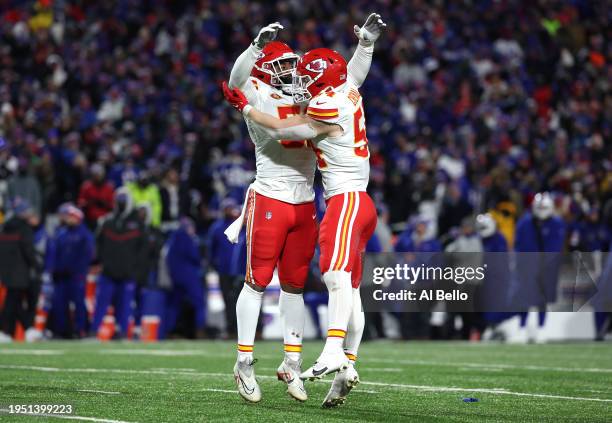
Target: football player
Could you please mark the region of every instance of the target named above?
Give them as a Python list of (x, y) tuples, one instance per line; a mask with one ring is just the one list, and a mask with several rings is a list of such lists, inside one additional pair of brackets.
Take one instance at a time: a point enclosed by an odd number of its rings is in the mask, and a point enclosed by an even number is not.
[(376, 212), (372, 201), (366, 192), (369, 175), (369, 157), (362, 100), (357, 87), (348, 77), (346, 61), (337, 52), (327, 49), (315, 49), (305, 54), (299, 62), (293, 84), (293, 96), (296, 103), (307, 103), (306, 114), (282, 120), (254, 108), (240, 91), (224, 87), (226, 98), (249, 119), (268, 130), (272, 134), (289, 139), (312, 139), (311, 145), (317, 157), (318, 168), (322, 172), (327, 208), (319, 233), (321, 253), (320, 268), (330, 293), (328, 332), (325, 348), (315, 364), (301, 375), (302, 379), (319, 378), (329, 373), (340, 370), (323, 405), (332, 406), (342, 403), (348, 391), (360, 381), (353, 366), (363, 330), (363, 315), (359, 290), (363, 251), (375, 228), (376, 222)]
[[(247, 257), (246, 282), (237, 300), (238, 355), (234, 373), (239, 392), (247, 401), (258, 402), (261, 398), (261, 392), (255, 378), (253, 353), (254, 339), (265, 287), (269, 284), (276, 266), (281, 285), (279, 305), (283, 327), (285, 357), (277, 372), (278, 378), (286, 383), (288, 394), (302, 402), (308, 398), (300, 377), (302, 340), (305, 312), (302, 294), (309, 263), (314, 253), (317, 231), (313, 184), (316, 159), (305, 137), (296, 136), (294, 131), (271, 131), (245, 117), (250, 135), (255, 145), (257, 170), (256, 180), (249, 189), (241, 217), (225, 231), (231, 241), (236, 239), (245, 218), (247, 233)], [(300, 114), (300, 105), (294, 105), (292, 93), (292, 78), (298, 58), (286, 44), (274, 41), (279, 30), (283, 28), (278, 22), (262, 29), (253, 43), (237, 60), (231, 72), (229, 84), (231, 88), (240, 88), (244, 94), (244, 99), (264, 112), (279, 119), (286, 119)], [(371, 13), (363, 27), (354, 26), (359, 44), (345, 74), (354, 86), (360, 86), (369, 71), (374, 43), (383, 24), (379, 15)]]

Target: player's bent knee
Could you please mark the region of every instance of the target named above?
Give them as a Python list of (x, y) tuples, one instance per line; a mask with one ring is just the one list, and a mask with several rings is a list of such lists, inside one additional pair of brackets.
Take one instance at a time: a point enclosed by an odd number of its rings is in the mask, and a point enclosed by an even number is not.
[(252, 279), (248, 282), (252, 285), (254, 285), (258, 287), (261, 292), (268, 286), (272, 279), (273, 274), (273, 270), (266, 268), (260, 268), (258, 269), (252, 269)]
[(327, 287), (329, 291), (332, 291), (340, 289), (344, 287), (351, 287), (351, 274), (347, 272), (341, 271), (330, 271), (323, 274), (323, 280)]
[(259, 292), (263, 292), (265, 290), (266, 286), (261, 286), (251, 282), (245, 281), (245, 284), (255, 291)]
[(304, 285), (299, 286), (293, 283), (289, 282), (289, 283), (285, 282), (281, 282), (281, 288), (284, 292), (292, 294), (303, 294), (304, 290)]

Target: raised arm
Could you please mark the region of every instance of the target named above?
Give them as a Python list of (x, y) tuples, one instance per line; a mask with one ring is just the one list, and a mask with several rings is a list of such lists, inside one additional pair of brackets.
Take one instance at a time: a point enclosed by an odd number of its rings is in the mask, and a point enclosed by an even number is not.
[(251, 73), (253, 67), (261, 50), (259, 50), (255, 45), (251, 44), (236, 60), (232, 68), (229, 79), (228, 84), (231, 88), (244, 88), (245, 85)]
[(383, 30), (386, 25), (378, 14), (371, 13), (362, 27), (354, 25), (354, 31), (359, 40), (357, 47), (352, 57), (347, 66), (348, 78), (352, 83), (358, 87), (362, 85), (369, 72), (373, 54), (375, 41), (379, 38)]
[(275, 22), (261, 29), (255, 39), (251, 44), (237, 59), (232, 68), (228, 84), (230, 88), (239, 88), (243, 89), (246, 82), (247, 82), (253, 67), (259, 56), (264, 46), (269, 42), (275, 39), (279, 30), (284, 28), (279, 22)]

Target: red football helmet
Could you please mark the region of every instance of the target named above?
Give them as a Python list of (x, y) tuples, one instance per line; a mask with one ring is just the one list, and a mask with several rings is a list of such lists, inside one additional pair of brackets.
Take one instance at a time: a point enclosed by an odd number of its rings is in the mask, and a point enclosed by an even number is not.
[(328, 87), (337, 87), (345, 83), (347, 78), (347, 64), (344, 58), (336, 51), (325, 48), (317, 48), (306, 53), (298, 62), (293, 80), (293, 98), (295, 103), (300, 103), (307, 102)]
[(265, 45), (251, 72), (251, 75), (267, 84), (274, 86), (281, 89), (291, 94), (292, 82), (292, 77), (299, 57), (287, 44), (277, 41), (272, 41)]

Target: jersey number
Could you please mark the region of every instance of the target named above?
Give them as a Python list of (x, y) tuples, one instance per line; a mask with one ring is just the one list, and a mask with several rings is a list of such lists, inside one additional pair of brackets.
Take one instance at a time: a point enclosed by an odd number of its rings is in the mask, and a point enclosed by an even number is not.
[(364, 112), (362, 103), (360, 104), (358, 109), (354, 114), (354, 135), (355, 143), (359, 143), (365, 141), (364, 145), (354, 148), (355, 153), (357, 156), (366, 158), (369, 157), (368, 140), (367, 141)]
[[(299, 106), (280, 106), (276, 109), (278, 110), (278, 115), (280, 119), (285, 119), (292, 116), (300, 114), (300, 110)], [(281, 140), (280, 143), (283, 147), (291, 149), (301, 148), (306, 146), (306, 141), (304, 140), (299, 141), (293, 140)]]
[[(366, 136), (365, 119), (362, 105), (361, 104), (354, 114), (354, 139), (355, 144), (365, 142), (363, 145), (354, 148), (355, 154), (360, 157), (367, 158), (369, 157), (368, 141)], [(324, 159), (322, 150), (316, 147), (312, 142), (308, 141), (308, 144), (315, 154), (317, 158), (318, 167), (321, 169), (327, 167), (327, 164)]]

